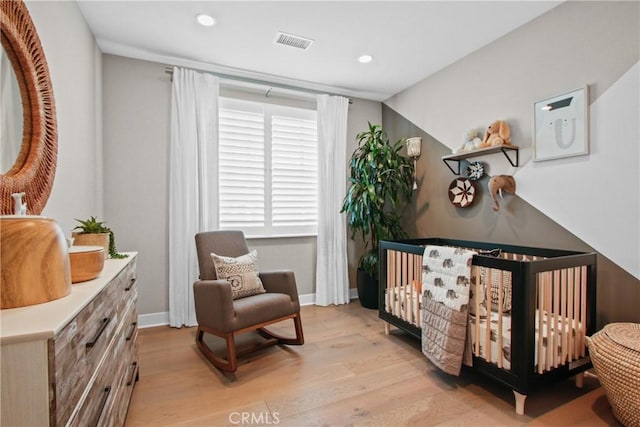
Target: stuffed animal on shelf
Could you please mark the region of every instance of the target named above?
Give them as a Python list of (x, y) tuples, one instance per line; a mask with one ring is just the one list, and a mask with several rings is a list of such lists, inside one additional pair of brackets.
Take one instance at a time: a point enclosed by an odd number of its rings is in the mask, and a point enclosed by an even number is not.
[(480, 148), (493, 147), (491, 146), (511, 145), (510, 134), (510, 129), (507, 123), (501, 120), (497, 120), (490, 125), (485, 132), (484, 138), (480, 144)]
[(462, 145), (453, 150), (453, 154), (470, 151), (474, 150), (478, 148), (482, 142), (478, 135), (478, 131), (476, 129), (472, 129), (465, 134), (464, 141)]

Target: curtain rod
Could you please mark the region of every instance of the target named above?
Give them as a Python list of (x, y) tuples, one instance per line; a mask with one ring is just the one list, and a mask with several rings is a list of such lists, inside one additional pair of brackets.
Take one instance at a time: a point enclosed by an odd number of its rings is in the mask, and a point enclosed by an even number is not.
[[(262, 80), (242, 77), (221, 73), (210, 71), (202, 71), (213, 75), (223, 79), (233, 80), (243, 82), (278, 88), (283, 89), (316, 94), (324, 94), (336, 96), (343, 96), (337, 94), (305, 88), (298, 87), (290, 85), (270, 82)], [(165, 67), (165, 73), (173, 76), (173, 67)], [(349, 105), (353, 103), (353, 99), (348, 98)], [(270, 88), (267, 93), (271, 90)]]

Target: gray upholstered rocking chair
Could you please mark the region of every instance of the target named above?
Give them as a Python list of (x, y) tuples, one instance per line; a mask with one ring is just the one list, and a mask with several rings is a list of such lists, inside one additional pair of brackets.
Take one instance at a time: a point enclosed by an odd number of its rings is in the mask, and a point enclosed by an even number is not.
[[(201, 352), (214, 366), (223, 371), (234, 372), (237, 368), (237, 357), (235, 335), (255, 330), (267, 340), (249, 349), (253, 351), (273, 344), (302, 345), (304, 341), (300, 312), (300, 307), (294, 273), (289, 271), (260, 272), (259, 276), (266, 292), (237, 299), (232, 298), (231, 284), (226, 280), (218, 280), (214, 262), (211, 253), (228, 257), (238, 257), (249, 252), (243, 233), (239, 231), (210, 231), (196, 234), (195, 238), (199, 264), (200, 279), (194, 283), (194, 295), (196, 315), (198, 326), (196, 342)], [(296, 338), (288, 338), (280, 336), (266, 330), (265, 326), (289, 319), (293, 319), (295, 328)], [(220, 357), (213, 352), (203, 340), (204, 332), (226, 339), (226, 359)]]

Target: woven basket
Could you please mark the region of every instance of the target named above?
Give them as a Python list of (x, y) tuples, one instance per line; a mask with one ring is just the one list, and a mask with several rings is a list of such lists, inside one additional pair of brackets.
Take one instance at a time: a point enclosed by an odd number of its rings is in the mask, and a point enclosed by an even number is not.
[(621, 423), (628, 427), (640, 427), (640, 324), (634, 323), (613, 323), (606, 325), (603, 329), (592, 336), (586, 338), (592, 362), (597, 375), (604, 388), (614, 414)]
[(73, 244), (77, 246), (102, 246), (104, 249), (104, 257), (106, 260), (109, 256), (109, 247), (110, 237), (109, 233), (90, 233), (72, 232), (72, 236), (74, 240)]

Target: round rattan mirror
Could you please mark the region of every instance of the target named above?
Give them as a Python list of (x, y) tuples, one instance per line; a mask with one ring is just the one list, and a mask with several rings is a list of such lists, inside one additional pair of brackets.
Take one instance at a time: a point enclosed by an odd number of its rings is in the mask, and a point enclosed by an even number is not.
[[(29, 214), (40, 214), (43, 209), (50, 194), (54, 178), (57, 160), (57, 127), (53, 91), (46, 59), (34, 25), (23, 1), (9, 0), (0, 0), (0, 22), (2, 47), (10, 61), (16, 76), (20, 90), (23, 113), (22, 130), (22, 139), (15, 162), (7, 171), (0, 174), (0, 214), (13, 214), (14, 204), (12, 193), (26, 192), (25, 200)], [(1, 145), (10, 141), (0, 141)]]

